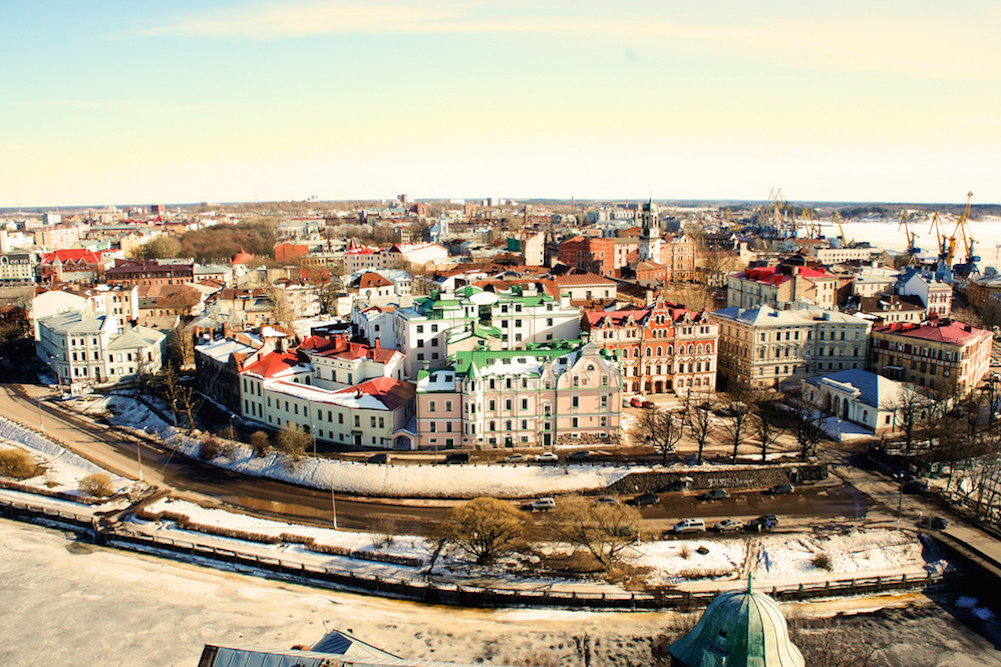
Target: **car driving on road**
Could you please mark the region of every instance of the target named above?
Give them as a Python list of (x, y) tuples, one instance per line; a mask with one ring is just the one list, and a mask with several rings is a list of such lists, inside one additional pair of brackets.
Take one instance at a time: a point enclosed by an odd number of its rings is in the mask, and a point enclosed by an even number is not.
[(705, 532), (706, 529), (704, 520), (692, 518), (690, 519), (684, 519), (678, 522), (674, 525), (673, 532), (678, 534), (685, 533), (696, 533)]
[(660, 501), (660, 497), (655, 494), (649, 493), (640, 495), (632, 499), (629, 503), (639, 507), (657, 505)]
[(552, 497), (542, 497), (529, 502), (528, 509), (532, 511), (548, 511), (555, 508), (555, 499)]

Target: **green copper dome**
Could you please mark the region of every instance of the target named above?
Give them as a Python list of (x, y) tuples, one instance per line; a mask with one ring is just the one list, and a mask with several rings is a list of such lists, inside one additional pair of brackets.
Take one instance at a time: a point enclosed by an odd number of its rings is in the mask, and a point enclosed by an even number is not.
[(785, 619), (777, 603), (765, 594), (752, 592), (750, 581), (747, 589), (720, 594), (709, 606), (695, 628), (668, 648), (669, 653), (679, 662), (689, 667), (804, 667), (805, 663), (800, 651), (789, 641)]

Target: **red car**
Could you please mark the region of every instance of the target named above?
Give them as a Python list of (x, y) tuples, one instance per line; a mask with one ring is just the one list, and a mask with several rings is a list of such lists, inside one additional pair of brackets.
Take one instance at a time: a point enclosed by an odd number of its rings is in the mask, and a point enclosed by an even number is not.
[(653, 408), (655, 404), (651, 401), (645, 400), (640, 396), (636, 396), (631, 399), (630, 404), (632, 407), (643, 408)]

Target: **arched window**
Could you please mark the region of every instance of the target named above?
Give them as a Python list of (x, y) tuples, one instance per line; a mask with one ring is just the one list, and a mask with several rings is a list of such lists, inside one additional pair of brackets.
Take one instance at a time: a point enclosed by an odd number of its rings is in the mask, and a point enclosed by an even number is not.
[(689, 355), (694, 354), (694, 345), (690, 343), (688, 346), (687, 352)]
[(673, 356), (673, 346), (668, 344), (667, 351), (668, 356)]
[(652, 355), (652, 348), (649, 348), (649, 346), (646, 350), (646, 356), (648, 356), (648, 357)]
[(868, 412), (867, 410), (863, 410), (862, 419), (863, 422), (867, 422), (868, 418)]
[(695, 385), (696, 387), (700, 387), (701, 385), (701, 378), (696, 378), (695, 381)]
[(663, 355), (662, 347), (660, 346), (658, 346), (656, 350), (656, 354), (658, 357)]
[(701, 343), (697, 345), (696, 349), (696, 353), (698, 354), (702, 354), (703, 350), (702, 344)]

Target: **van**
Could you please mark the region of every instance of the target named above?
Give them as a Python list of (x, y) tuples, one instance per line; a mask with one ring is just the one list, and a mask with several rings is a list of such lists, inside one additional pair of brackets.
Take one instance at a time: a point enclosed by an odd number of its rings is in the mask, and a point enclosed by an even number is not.
[(469, 462), (470, 456), (468, 452), (451, 452), (446, 455), (445, 460), (445, 464), (464, 464)]
[(705, 532), (706, 529), (704, 520), (700, 519), (685, 519), (676, 523), (673, 529), (673, 532), (678, 533), (688, 533)]
[(544, 497), (533, 500), (529, 505), (529, 509), (532, 511), (548, 511), (555, 508), (555, 499), (552, 497)]

